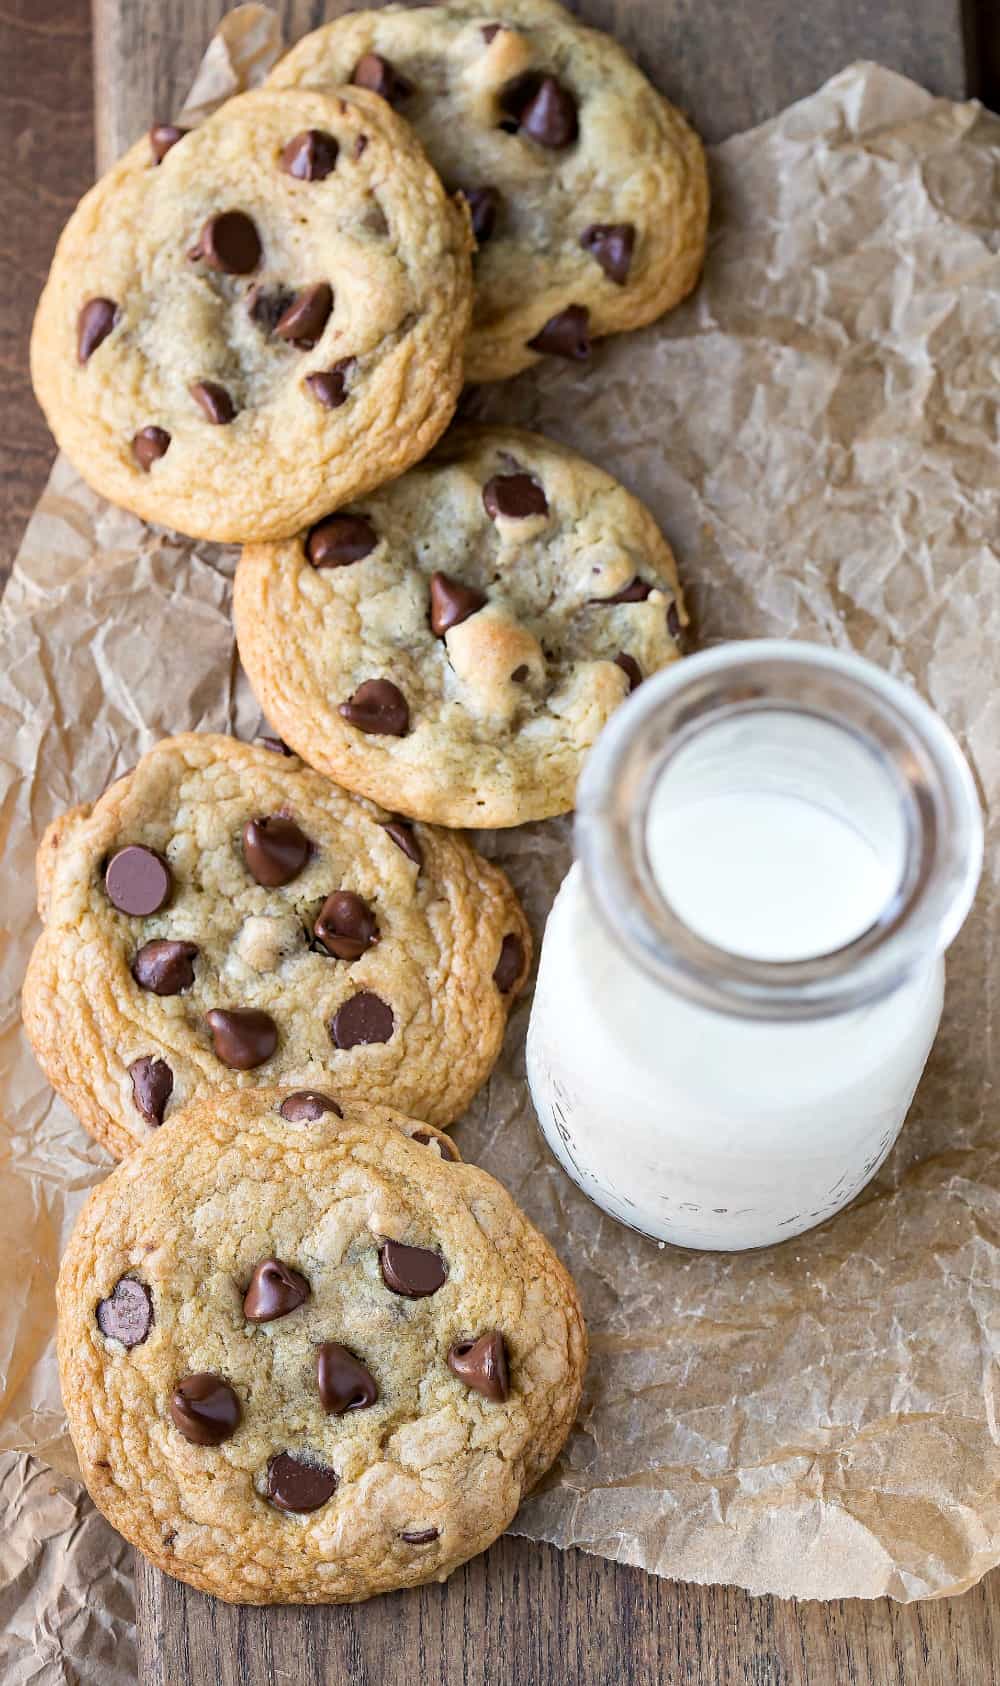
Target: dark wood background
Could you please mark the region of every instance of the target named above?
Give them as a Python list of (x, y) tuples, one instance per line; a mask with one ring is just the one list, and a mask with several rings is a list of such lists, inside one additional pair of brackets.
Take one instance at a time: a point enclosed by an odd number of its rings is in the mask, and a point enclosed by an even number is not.
[[(142, 1686), (312, 1686), (343, 1681), (358, 1686), (630, 1686), (997, 1686), (1000, 1681), (1000, 1570), (962, 1598), (902, 1607), (889, 1601), (794, 1605), (733, 1590), (670, 1583), (590, 1557), (505, 1538), (447, 1583), (347, 1608), (235, 1610), (137, 1565)], [(226, 0), (94, 0), (93, 29), (87, 0), (0, 0), (0, 374), (3, 456), (0, 465), (0, 579), (6, 570), (51, 461), (52, 445), (27, 380), (27, 339), (34, 305), (58, 231), (93, 175), (95, 150), (105, 164), (155, 116), (169, 116), (183, 94)], [(874, 57), (951, 96), (972, 92), (1000, 107), (1000, 7), (995, 0), (626, 0), (579, 0), (574, 9), (617, 35), (712, 141), (776, 112), (856, 57)], [(278, 6), (289, 33), (299, 33), (347, 4), (286, 0)]]

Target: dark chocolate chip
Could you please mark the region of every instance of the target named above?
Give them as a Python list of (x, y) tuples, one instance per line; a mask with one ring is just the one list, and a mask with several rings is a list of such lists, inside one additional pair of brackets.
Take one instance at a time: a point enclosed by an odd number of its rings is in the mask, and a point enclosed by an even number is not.
[(529, 348), (543, 353), (580, 361), (588, 359), (591, 351), (591, 344), (589, 336), (589, 312), (587, 307), (573, 304), (569, 306), (549, 319), (542, 328), (528, 343)]
[(405, 736), (409, 729), (409, 707), (401, 691), (390, 681), (381, 678), (363, 682), (348, 700), (339, 705), (338, 712), (349, 723), (367, 734)]
[(299, 293), (277, 321), (274, 331), (276, 335), (305, 349), (311, 349), (322, 335), (333, 308), (333, 290), (327, 282), (319, 282), (306, 287)]
[(262, 284), (254, 284), (249, 290), (246, 297), (246, 307), (251, 319), (268, 333), (273, 333), (277, 325), (295, 298), (294, 291), (284, 286), (266, 286)]
[(219, 383), (212, 381), (198, 381), (190, 384), (190, 392), (210, 422), (215, 425), (227, 425), (234, 420), (236, 413), (235, 405), (227, 389)]
[(316, 1091), (303, 1090), (294, 1092), (286, 1097), (279, 1109), (280, 1115), (288, 1121), (299, 1123), (314, 1122), (327, 1114), (332, 1114), (339, 1118), (343, 1118), (342, 1108), (331, 1098)]
[(501, 108), (517, 122), (519, 129), (545, 148), (561, 149), (575, 141), (578, 134), (578, 110), (575, 98), (555, 76), (529, 72), (510, 84), (501, 95)]
[(383, 823), (382, 827), (407, 857), (420, 868), (423, 863), (423, 853), (411, 822), (399, 819), (394, 819)]
[(132, 443), (133, 452), (140, 467), (148, 473), (154, 463), (165, 455), (171, 443), (171, 436), (169, 432), (157, 426), (151, 425), (143, 428), (134, 435)]
[(496, 35), (502, 31), (506, 26), (500, 22), (496, 22), (481, 26), (481, 34), (483, 39), (486, 44), (491, 44)]
[(520, 472), (491, 478), (483, 488), (483, 503), (488, 514), (493, 520), (500, 516), (512, 519), (521, 519), (548, 514), (548, 504), (544, 490), (529, 474)]
[(277, 1029), (273, 1020), (267, 1013), (256, 1009), (213, 1009), (206, 1013), (205, 1018), (212, 1035), (215, 1053), (221, 1062), (231, 1069), (242, 1070), (254, 1069), (267, 1061), (273, 1054), (277, 1046)]
[(487, 601), (485, 594), (464, 585), (442, 572), (437, 571), (432, 574), (430, 581), (430, 625), (436, 636), (443, 637), (448, 630), (462, 623), (481, 609)]
[(501, 993), (506, 994), (510, 991), (521, 974), (524, 966), (524, 948), (520, 937), (513, 933), (509, 933), (503, 937), (499, 958), (492, 978)]
[(123, 1276), (118, 1281), (109, 1297), (98, 1302), (95, 1315), (99, 1329), (106, 1338), (119, 1340), (129, 1350), (145, 1341), (154, 1322), (152, 1298), (149, 1288), (143, 1283), (129, 1276)]
[(672, 601), (668, 608), (666, 617), (668, 633), (675, 642), (680, 640), (682, 632), (680, 617), (676, 602)]
[(376, 547), (378, 540), (373, 524), (367, 516), (343, 514), (327, 516), (311, 528), (305, 542), (306, 555), (316, 568), (337, 567), (354, 563), (364, 558)]
[(399, 1537), (406, 1543), (414, 1546), (428, 1544), (439, 1538), (439, 1531), (435, 1526), (424, 1530), (414, 1531), (403, 1531)]
[(118, 318), (118, 306), (114, 301), (104, 297), (95, 297), (86, 301), (80, 310), (77, 325), (77, 355), (79, 364), (84, 365), (112, 331)]
[(329, 1414), (342, 1415), (349, 1411), (368, 1408), (375, 1404), (379, 1396), (376, 1382), (367, 1367), (339, 1342), (322, 1343), (317, 1350), (317, 1384), (322, 1405)]
[(294, 879), (305, 865), (310, 853), (309, 840), (295, 821), (286, 815), (279, 813), (247, 821), (242, 834), (242, 848), (245, 863), (250, 874), (259, 885), (270, 888), (286, 885)]
[(630, 223), (616, 224), (594, 224), (585, 229), (580, 238), (580, 246), (594, 257), (608, 278), (619, 285), (624, 285), (627, 279), (635, 245), (635, 226)]
[(146, 943), (138, 951), (132, 964), (132, 973), (139, 986), (160, 996), (177, 995), (194, 984), (194, 961), (199, 952), (198, 946), (190, 942), (158, 939)]
[(443, 1258), (434, 1250), (406, 1245), (389, 1239), (380, 1248), (380, 1267), (384, 1283), (393, 1292), (406, 1298), (421, 1298), (431, 1296), (441, 1288), (447, 1278), (447, 1271)]
[(306, 1277), (275, 1257), (269, 1256), (258, 1263), (254, 1269), (243, 1302), (243, 1312), (246, 1319), (254, 1323), (265, 1323), (284, 1317), (302, 1305), (310, 1297), (310, 1285)]
[(367, 136), (362, 133), (357, 138), (355, 143), (353, 155), (355, 159), (360, 159), (369, 144)]
[(335, 167), (339, 149), (338, 143), (333, 135), (326, 131), (311, 129), (297, 133), (285, 146), (281, 154), (280, 163), (283, 171), (298, 180), (312, 181), (325, 179)]
[(628, 604), (642, 602), (648, 599), (653, 587), (636, 575), (629, 584), (611, 597), (591, 599), (590, 602), (606, 605)]
[(401, 104), (413, 91), (413, 84), (398, 72), (389, 60), (375, 53), (367, 53), (357, 62), (350, 80), (355, 85), (369, 89), (382, 97), (391, 105)]
[(454, 1162), (459, 1162), (459, 1155), (454, 1145), (445, 1134), (436, 1135), (425, 1129), (418, 1129), (411, 1132), (411, 1139), (419, 1144), (437, 1148), (442, 1159)]
[(504, 1339), (500, 1331), (492, 1330), (475, 1339), (457, 1342), (450, 1348), (447, 1361), (450, 1369), (468, 1387), (492, 1402), (505, 1402), (509, 1396), (509, 1373)]
[(277, 1508), (290, 1512), (303, 1513), (315, 1511), (324, 1505), (332, 1496), (338, 1486), (338, 1478), (334, 1471), (321, 1464), (306, 1462), (287, 1452), (283, 1452), (270, 1458), (267, 1471), (267, 1495)]
[(172, 874), (166, 861), (155, 851), (139, 845), (128, 845), (116, 852), (108, 864), (105, 873), (105, 890), (112, 904), (121, 912), (138, 917), (150, 916), (164, 906), (170, 896), (172, 887)]
[(173, 1075), (168, 1063), (152, 1055), (144, 1055), (132, 1062), (128, 1068), (133, 1087), (133, 1102), (140, 1114), (151, 1124), (158, 1126), (162, 1124), (166, 1107), (173, 1089)]
[(326, 409), (338, 408), (346, 402), (348, 395), (347, 380), (357, 361), (352, 356), (339, 361), (328, 370), (315, 372), (305, 377), (305, 384), (318, 402)]
[(473, 234), (478, 245), (484, 245), (494, 233), (498, 214), (502, 201), (502, 196), (495, 187), (489, 185), (477, 188), (458, 189), (460, 197), (464, 199), (469, 209)]
[(294, 758), (294, 753), (283, 739), (273, 736), (263, 734), (256, 737), (255, 742), (269, 751), (287, 758)]
[(361, 1045), (385, 1043), (390, 1040), (394, 1029), (394, 1015), (391, 1007), (373, 992), (362, 991), (349, 998), (336, 1012), (329, 1026), (331, 1038), (335, 1046), (345, 1050)]
[(203, 1446), (215, 1446), (232, 1436), (241, 1421), (241, 1409), (238, 1397), (232, 1387), (220, 1377), (210, 1372), (199, 1372), (181, 1378), (176, 1385), (170, 1401), (170, 1415), (176, 1427), (188, 1442)]
[(158, 166), (166, 155), (189, 131), (176, 125), (164, 123), (151, 126), (148, 136), (154, 164)]
[(215, 214), (205, 222), (196, 245), (188, 254), (191, 259), (202, 259), (213, 271), (241, 275), (250, 274), (259, 264), (262, 254), (261, 242), (255, 225), (251, 218), (241, 211), (233, 210)]
[(347, 961), (355, 961), (378, 941), (379, 933), (377, 922), (368, 904), (358, 895), (349, 891), (336, 891), (327, 897), (313, 926), (313, 934), (326, 951), (334, 957)]
[(520, 664), (511, 674), (510, 678), (512, 682), (521, 683), (525, 682), (529, 676), (530, 670), (528, 664)]
[(635, 658), (625, 652), (619, 652), (614, 659), (615, 664), (624, 672), (628, 680), (630, 693), (636, 689), (642, 682), (642, 672)]

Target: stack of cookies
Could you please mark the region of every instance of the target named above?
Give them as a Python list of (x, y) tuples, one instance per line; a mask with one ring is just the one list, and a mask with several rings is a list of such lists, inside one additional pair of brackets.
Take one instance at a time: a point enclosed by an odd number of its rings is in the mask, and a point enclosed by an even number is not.
[(59, 442), (94, 488), (145, 518), (197, 537), (242, 543), (233, 603), (241, 659), (276, 736), (250, 744), (200, 733), (163, 741), (99, 797), (50, 825), (38, 852), (40, 935), (23, 989), (25, 1027), (51, 1083), (122, 1164), (89, 1199), (59, 1279), (63, 1392), (84, 1478), (100, 1508), (153, 1562), (195, 1585), (238, 1601), (340, 1601), (444, 1576), (500, 1533), (567, 1437), (581, 1393), (586, 1337), (573, 1281), (499, 1184), (462, 1161), (447, 1134), (497, 1061), (509, 1010), (531, 972), (531, 933), (509, 881), (451, 827), (511, 826), (570, 810), (583, 757), (610, 715), (644, 677), (677, 657), (686, 619), (671, 551), (646, 509), (610, 476), (557, 443), (517, 431), (449, 428), (464, 380), (501, 380), (544, 358), (588, 358), (593, 339), (650, 322), (694, 286), (704, 251), (708, 188), (698, 139), (610, 39), (581, 27), (553, 0), (452, 1), (349, 15), (301, 40), (261, 89), (233, 99), (195, 130), (160, 123), (84, 198), (62, 236), (38, 310), (31, 352), (36, 390)]

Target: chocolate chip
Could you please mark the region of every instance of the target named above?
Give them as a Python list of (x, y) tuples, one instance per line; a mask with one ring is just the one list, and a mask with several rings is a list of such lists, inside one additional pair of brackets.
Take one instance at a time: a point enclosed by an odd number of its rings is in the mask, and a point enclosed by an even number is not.
[(280, 1115), (288, 1121), (299, 1123), (314, 1122), (327, 1114), (332, 1114), (339, 1118), (343, 1118), (343, 1112), (339, 1105), (329, 1097), (316, 1091), (303, 1090), (294, 1092), (286, 1097), (279, 1109)]
[(79, 364), (84, 365), (112, 331), (118, 318), (118, 306), (114, 301), (104, 297), (94, 297), (85, 302), (79, 312), (77, 326), (77, 355)]
[(392, 1240), (383, 1243), (380, 1252), (380, 1266), (384, 1283), (394, 1293), (409, 1298), (421, 1298), (431, 1296), (439, 1290), (448, 1276), (444, 1261), (435, 1250), (406, 1245)]
[(509, 993), (522, 972), (524, 965), (524, 948), (520, 937), (513, 933), (509, 933), (503, 937), (499, 958), (492, 979), (502, 994)]
[(140, 467), (148, 474), (154, 462), (165, 456), (171, 442), (171, 436), (169, 432), (157, 426), (150, 425), (143, 428), (134, 435), (132, 443), (133, 452)]
[(511, 673), (510, 677), (512, 682), (521, 683), (525, 682), (529, 676), (530, 670), (527, 664), (521, 664)]
[(490, 44), (498, 33), (499, 33), (506, 27), (501, 23), (497, 22), (481, 26), (481, 35), (486, 44)]
[(667, 610), (666, 618), (668, 633), (675, 642), (680, 640), (682, 632), (680, 617), (676, 602), (672, 601)]
[(495, 187), (487, 185), (479, 188), (459, 189), (459, 194), (465, 201), (469, 209), (473, 234), (477, 244), (481, 246), (487, 242), (495, 231), (497, 217), (502, 201), (502, 196)]
[(644, 601), (650, 596), (653, 587), (636, 575), (629, 584), (611, 597), (591, 599), (590, 602), (606, 605), (615, 605), (636, 603)]
[(139, 986), (160, 996), (175, 995), (191, 987), (194, 981), (193, 962), (199, 952), (197, 945), (189, 942), (159, 939), (144, 944), (138, 951), (132, 964), (132, 973)]
[(258, 1263), (254, 1269), (243, 1302), (244, 1317), (252, 1323), (265, 1323), (284, 1317), (302, 1305), (310, 1297), (310, 1285), (306, 1277), (275, 1257), (269, 1256)]
[(277, 1030), (273, 1020), (267, 1013), (254, 1009), (213, 1010), (206, 1013), (205, 1018), (212, 1035), (215, 1053), (221, 1062), (231, 1069), (242, 1070), (254, 1069), (267, 1061), (273, 1054), (277, 1046)]
[(210, 1372), (199, 1372), (181, 1378), (176, 1385), (170, 1401), (170, 1415), (175, 1425), (187, 1441), (202, 1446), (216, 1446), (233, 1435), (241, 1419), (241, 1407), (234, 1389), (220, 1377)]
[(294, 753), (282, 738), (266, 735), (259, 735), (254, 741), (270, 752), (289, 758), (294, 758)]
[(294, 820), (280, 813), (247, 821), (242, 834), (242, 851), (247, 869), (258, 884), (268, 888), (284, 886), (294, 879), (303, 868), (310, 854), (309, 840)]
[(367, 903), (357, 894), (347, 891), (336, 891), (326, 899), (313, 926), (313, 934), (326, 951), (334, 957), (347, 961), (355, 961), (378, 941), (379, 931), (375, 917)]
[(353, 155), (355, 159), (360, 159), (368, 145), (368, 137), (362, 133), (357, 138), (355, 143)]
[(305, 349), (311, 349), (322, 335), (333, 307), (333, 290), (327, 282), (319, 282), (306, 287), (299, 293), (277, 321), (274, 331), (278, 336)]
[(413, 84), (398, 72), (389, 60), (375, 53), (367, 53), (357, 62), (350, 80), (355, 85), (369, 89), (384, 98), (391, 106), (400, 103), (413, 92)]
[(422, 1145), (437, 1148), (442, 1159), (454, 1162), (459, 1162), (459, 1154), (450, 1139), (443, 1134), (437, 1135), (426, 1129), (412, 1130), (410, 1139)]
[(483, 502), (488, 515), (494, 520), (499, 516), (511, 519), (521, 519), (548, 514), (548, 502), (543, 488), (528, 473), (515, 473), (507, 475), (493, 477), (485, 485), (483, 491)]
[(580, 361), (588, 358), (591, 351), (591, 343), (589, 337), (589, 312), (586, 306), (570, 305), (547, 321), (539, 332), (527, 343), (529, 348), (544, 353)]
[(614, 659), (615, 664), (625, 673), (628, 680), (630, 693), (636, 689), (642, 682), (642, 672), (636, 660), (629, 654), (625, 652), (619, 652)]
[(230, 394), (221, 384), (212, 381), (192, 382), (188, 388), (209, 421), (215, 425), (226, 425), (232, 422), (237, 411)]
[(154, 164), (158, 166), (166, 155), (189, 131), (173, 124), (161, 123), (151, 126), (148, 136)]
[(411, 822), (399, 819), (382, 822), (382, 827), (407, 857), (420, 868), (423, 863), (423, 853)]
[(118, 1281), (109, 1297), (98, 1302), (95, 1315), (99, 1329), (106, 1338), (119, 1340), (129, 1350), (146, 1340), (154, 1321), (152, 1297), (148, 1286), (131, 1277), (123, 1276)]
[(203, 259), (209, 267), (218, 272), (241, 275), (249, 274), (258, 266), (262, 255), (261, 242), (255, 225), (251, 218), (241, 211), (233, 210), (215, 214), (205, 222), (196, 245), (188, 254), (192, 260)]
[(635, 226), (630, 223), (616, 224), (594, 224), (585, 229), (580, 238), (580, 246), (594, 257), (606, 275), (615, 283), (623, 286), (627, 279), (635, 244)]
[(442, 572), (437, 571), (432, 574), (430, 581), (430, 624), (434, 634), (442, 638), (449, 629), (462, 623), (483, 607), (487, 600), (485, 594), (464, 585)]
[(405, 736), (409, 729), (409, 709), (405, 697), (392, 682), (384, 679), (365, 680), (347, 701), (339, 705), (338, 712), (349, 723), (367, 734)]
[(361, 1045), (385, 1043), (390, 1040), (394, 1029), (394, 1015), (391, 1007), (373, 992), (363, 991), (351, 997), (340, 1006), (330, 1023), (329, 1030), (334, 1046), (345, 1050)]
[(324, 1505), (332, 1496), (338, 1486), (338, 1478), (334, 1471), (321, 1464), (306, 1462), (285, 1451), (272, 1457), (267, 1470), (267, 1495), (277, 1508), (290, 1512), (303, 1513), (315, 1511)]
[(297, 133), (283, 148), (280, 159), (280, 164), (283, 171), (298, 180), (312, 181), (325, 179), (335, 167), (339, 151), (339, 145), (333, 135), (326, 131), (311, 129)]
[(128, 845), (116, 852), (105, 870), (105, 890), (112, 904), (121, 912), (138, 917), (149, 916), (163, 907), (172, 892), (172, 874), (165, 860), (151, 849), (137, 845)]
[(317, 1382), (321, 1402), (328, 1413), (342, 1415), (348, 1411), (368, 1408), (375, 1404), (379, 1396), (376, 1382), (367, 1367), (339, 1342), (322, 1343), (317, 1350)]
[(500, 1332), (492, 1330), (475, 1339), (457, 1342), (450, 1348), (447, 1361), (450, 1369), (468, 1387), (492, 1402), (503, 1402), (508, 1399), (510, 1390), (507, 1358), (504, 1340)]
[(364, 559), (376, 546), (379, 541), (373, 525), (366, 515), (330, 515), (313, 526), (308, 533), (305, 543), (306, 554), (313, 566), (319, 568), (344, 566)]
[(407, 1544), (416, 1546), (430, 1543), (439, 1538), (439, 1531), (435, 1526), (423, 1530), (402, 1532), (400, 1538)]
[(532, 139), (546, 148), (559, 149), (570, 145), (578, 136), (578, 110), (575, 98), (554, 76), (531, 71), (510, 84), (503, 92), (500, 103), (503, 110), (516, 120), (518, 127)]
[(345, 403), (348, 396), (347, 379), (356, 362), (352, 356), (339, 361), (328, 370), (315, 372), (305, 377), (305, 384), (316, 399), (324, 408), (330, 409), (339, 407)]
[(295, 298), (294, 291), (284, 286), (266, 286), (262, 284), (254, 284), (249, 290), (246, 297), (246, 307), (251, 319), (268, 333), (273, 333), (278, 323)]
[(150, 1054), (134, 1060), (128, 1068), (133, 1087), (133, 1102), (140, 1114), (151, 1124), (158, 1126), (162, 1124), (166, 1107), (173, 1089), (173, 1075), (168, 1063)]

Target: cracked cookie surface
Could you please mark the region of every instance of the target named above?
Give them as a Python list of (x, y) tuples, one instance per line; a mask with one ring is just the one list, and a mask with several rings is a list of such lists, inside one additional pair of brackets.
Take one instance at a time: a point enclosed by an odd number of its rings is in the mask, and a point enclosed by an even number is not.
[(562, 445), (518, 430), (468, 428), (451, 433), (428, 461), (292, 542), (244, 549), (235, 578), (234, 609), (241, 657), (259, 702), (282, 735), (307, 761), (347, 786), (413, 816), (451, 826), (508, 826), (570, 810), (583, 758), (606, 721), (638, 682), (677, 657), (685, 616), (671, 550), (645, 507), (611, 477)]
[(509, 1008), (529, 971), (532, 939), (522, 911), (505, 875), (451, 833), (395, 821), (290, 757), (219, 735), (189, 734), (159, 743), (90, 807), (76, 808), (49, 827), (38, 854), (39, 903), (44, 925), (29, 966), (21, 1001), (26, 1030), (46, 1075), (92, 1135), (121, 1157), (189, 1102), (219, 1090), (285, 1083), (364, 1096), (440, 1125), (453, 1122), (488, 1075), (499, 1053)]
[(548, 354), (584, 358), (589, 339), (641, 326), (678, 303), (695, 285), (704, 255), (708, 206), (707, 177), (702, 144), (678, 112), (655, 90), (614, 40), (582, 26), (553, 0), (455, 0), (439, 6), (398, 7), (348, 14), (305, 37), (278, 63), (269, 80), (272, 87), (323, 86), (355, 82), (380, 90), (413, 127), (449, 190), (465, 194), (479, 245), (474, 262), (476, 294), (465, 367), (468, 381), (504, 379)]
[(243, 1602), (341, 1602), (441, 1578), (495, 1540), (560, 1450), (576, 1413), (586, 1359), (586, 1336), (575, 1287), (557, 1257), (499, 1184), (476, 1167), (446, 1160), (405, 1132), (421, 1128), (386, 1109), (342, 1101), (342, 1112), (288, 1122), (288, 1092), (282, 1089), (213, 1097), (190, 1108), (116, 1170), (88, 1199), (66, 1250), (58, 1285), (60, 1378), (74, 1443), (90, 1495), (115, 1527), (162, 1569), (221, 1598)]
[(34, 322), (31, 367), (36, 393), (60, 445), (95, 489), (143, 517), (200, 537), (224, 540), (278, 537), (420, 460), (446, 426), (461, 386), (463, 341), (471, 303), (470, 236), (466, 211), (449, 201), (411, 131), (375, 93), (359, 88), (338, 92), (260, 90), (234, 98), (195, 130), (154, 128), (80, 202), (60, 240)]

